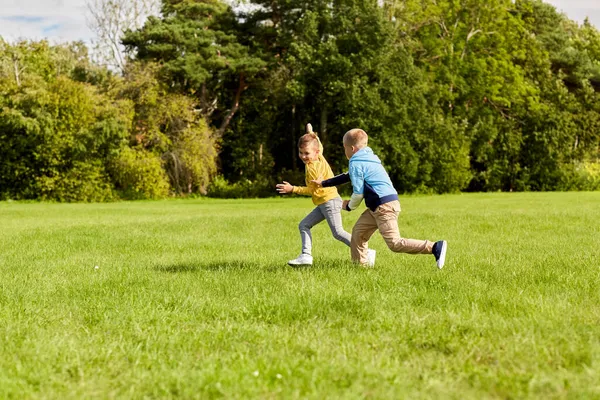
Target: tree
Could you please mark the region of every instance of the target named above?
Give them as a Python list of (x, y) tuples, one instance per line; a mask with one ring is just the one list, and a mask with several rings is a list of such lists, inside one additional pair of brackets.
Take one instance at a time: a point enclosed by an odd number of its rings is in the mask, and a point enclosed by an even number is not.
[(135, 53), (139, 60), (161, 62), (161, 76), (166, 85), (179, 93), (196, 97), (199, 102), (199, 111), (216, 127), (217, 137), (221, 137), (239, 109), (242, 96), (264, 64), (262, 60), (250, 53), (249, 48), (239, 43), (236, 35), (238, 22), (231, 7), (219, 0), (165, 0), (163, 5), (161, 18), (151, 17), (140, 30), (128, 30), (122, 42), (129, 52)]
[[(403, 191), (432, 185), (440, 165), (436, 160), (435, 150), (431, 127), (435, 125), (442, 131), (450, 126), (460, 130), (455, 122), (447, 123), (440, 112), (434, 124), (426, 122), (433, 115), (425, 96), (429, 86), (415, 67), (409, 53), (396, 40), (396, 28), (382, 7), (375, 2), (342, 0), (336, 1), (311, 0), (307, 1), (254, 1), (257, 7), (242, 16), (246, 37), (267, 56), (269, 77), (265, 90), (252, 92), (253, 103), (261, 105), (260, 119), (271, 118), (271, 148), (278, 168), (295, 168), (296, 141), (306, 121), (314, 122), (325, 144), (325, 150), (334, 169), (343, 171), (347, 164), (339, 143), (344, 132), (353, 127), (361, 126), (370, 134), (373, 146), (377, 147), (384, 160), (395, 161), (388, 166), (393, 179)], [(458, 171), (462, 177), (447, 187), (438, 179), (440, 190), (459, 190), (468, 178), (468, 157), (460, 150), (451, 170)], [(406, 156), (415, 156), (399, 160), (393, 153), (399, 149), (407, 150)], [(242, 118), (251, 121), (257, 118), (259, 110), (246, 115), (246, 109)], [(406, 167), (410, 164), (414, 169), (413, 179), (407, 179)], [(459, 140), (461, 148), (468, 145), (468, 141)], [(238, 137), (252, 137), (250, 132)]]
[(75, 72), (89, 67), (85, 48), (79, 44), (52, 46), (43, 42), (20, 42), (12, 46), (4, 43), (0, 51), (13, 55), (12, 59), (19, 60), (20, 76), (6, 74), (5, 65), (0, 73), (0, 95), (2, 111), (0, 115), (0, 171), (0, 198), (33, 199), (47, 199), (63, 201), (100, 201), (113, 198), (112, 184), (107, 169), (108, 160), (126, 143), (131, 109), (127, 102), (113, 101), (94, 85), (74, 79)]
[(125, 31), (139, 29), (150, 15), (158, 15), (160, 8), (160, 0), (86, 0), (88, 13), (87, 18), (87, 25), (96, 36), (92, 43), (92, 55), (97, 62), (114, 70), (122, 71), (126, 63), (123, 46), (121, 42), (121, 38)]
[[(136, 157), (129, 157), (122, 166), (135, 165), (133, 161), (142, 159), (148, 160), (154, 157), (162, 168), (171, 191), (178, 194), (190, 194), (196, 192), (206, 194), (207, 186), (216, 172), (217, 145), (214, 133), (207, 125), (201, 114), (196, 111), (196, 104), (193, 98), (176, 93), (170, 93), (158, 77), (159, 66), (152, 63), (132, 62), (124, 70), (124, 80), (117, 97), (131, 101), (134, 105), (135, 112), (131, 127), (130, 146), (138, 152)], [(123, 180), (120, 186), (125, 187), (124, 181), (131, 182), (130, 177)], [(150, 180), (158, 182), (162, 179), (156, 176)]]

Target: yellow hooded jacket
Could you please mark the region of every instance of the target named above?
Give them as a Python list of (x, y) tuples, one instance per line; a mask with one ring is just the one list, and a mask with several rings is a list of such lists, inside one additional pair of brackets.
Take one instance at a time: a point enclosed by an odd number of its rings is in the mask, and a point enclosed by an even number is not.
[(308, 162), (305, 166), (305, 176), (306, 186), (293, 186), (293, 194), (306, 195), (311, 195), (313, 203), (318, 206), (332, 199), (339, 197), (336, 187), (326, 187), (328, 188), (319, 187), (310, 181), (320, 178), (324, 180), (334, 177), (334, 175), (330, 166), (323, 155), (323, 147), (318, 137), (317, 137), (320, 153), (317, 160)]

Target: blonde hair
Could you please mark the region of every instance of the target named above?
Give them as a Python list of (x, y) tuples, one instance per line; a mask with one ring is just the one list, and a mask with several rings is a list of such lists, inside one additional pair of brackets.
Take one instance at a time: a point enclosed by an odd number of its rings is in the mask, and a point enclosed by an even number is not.
[(306, 128), (306, 134), (305, 134), (299, 138), (298, 144), (298, 148), (302, 148), (312, 143), (312, 144), (318, 148), (320, 148), (320, 142), (316, 133), (314, 133), (311, 123), (307, 123)]
[(302, 148), (311, 144), (317, 147), (319, 147), (319, 141), (317, 135), (314, 133), (307, 133), (300, 137), (298, 141), (298, 148)]
[(344, 134), (343, 140), (344, 144), (356, 147), (360, 149), (368, 145), (368, 135), (364, 130), (360, 129), (351, 129)]

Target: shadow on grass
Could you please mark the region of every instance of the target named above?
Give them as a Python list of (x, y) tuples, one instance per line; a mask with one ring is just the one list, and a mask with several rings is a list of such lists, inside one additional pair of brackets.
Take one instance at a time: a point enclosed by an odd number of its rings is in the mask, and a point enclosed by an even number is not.
[(290, 271), (305, 271), (327, 269), (345, 269), (352, 267), (349, 263), (336, 260), (322, 260), (323, 262), (316, 263), (312, 266), (305, 266), (291, 267), (285, 262), (267, 262), (263, 263), (255, 261), (226, 260), (222, 261), (215, 261), (203, 263), (201, 262), (185, 262), (163, 265), (157, 265), (153, 268), (158, 272), (171, 273), (191, 273), (203, 271), (231, 271), (248, 270), (273, 272)]

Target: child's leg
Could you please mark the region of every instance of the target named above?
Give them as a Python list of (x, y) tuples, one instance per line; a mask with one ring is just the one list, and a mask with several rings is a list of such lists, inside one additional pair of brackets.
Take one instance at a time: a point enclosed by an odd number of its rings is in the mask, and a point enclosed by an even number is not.
[(319, 207), (322, 213), (327, 221), (332, 233), (334, 238), (344, 243), (348, 246), (350, 245), (351, 234), (344, 230), (342, 223), (341, 211), (342, 205), (342, 199), (338, 197), (339, 198), (332, 199), (321, 205)]
[(312, 211), (299, 223), (299, 227), (302, 243), (302, 254), (311, 255), (312, 251), (312, 241), (311, 228), (325, 219), (319, 207), (317, 207)]
[(373, 214), (380, 232), (386, 243), (391, 250), (395, 252), (413, 254), (432, 254), (433, 242), (425, 240), (410, 239), (402, 238), (400, 235), (397, 220), (400, 210), (399, 201), (394, 201), (380, 205)]
[(370, 210), (366, 209), (359, 218), (353, 228), (351, 238), (351, 257), (353, 262), (359, 263), (362, 265), (368, 264), (368, 241), (372, 235), (377, 229), (377, 223)]

